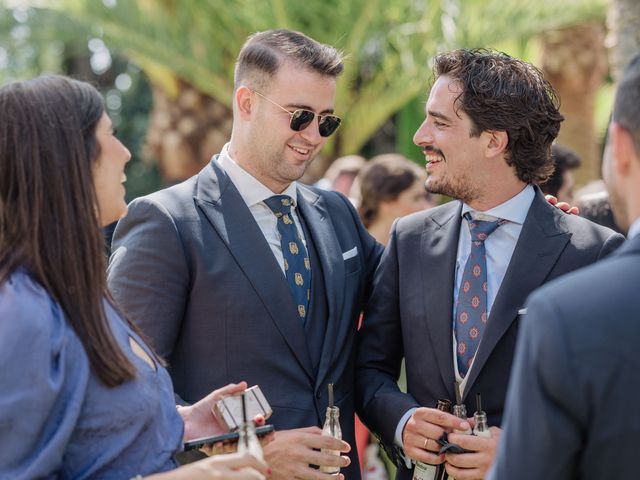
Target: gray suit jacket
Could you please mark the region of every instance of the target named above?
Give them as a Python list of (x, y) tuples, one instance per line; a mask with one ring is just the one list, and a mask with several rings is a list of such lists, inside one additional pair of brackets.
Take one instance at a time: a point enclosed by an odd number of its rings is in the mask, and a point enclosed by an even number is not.
[[(214, 160), (197, 175), (178, 185), (135, 200), (131, 203), (128, 214), (116, 227), (108, 276), (109, 286), (125, 313), (142, 328), (159, 354), (167, 360), (176, 393), (187, 402), (194, 402), (222, 385), (243, 380), (260, 386), (275, 412), (269, 422), (281, 430), (323, 424), (327, 402), (327, 383), (334, 382), (335, 400), (340, 409), (344, 438), (355, 448), (353, 440), (355, 336), (360, 311), (383, 248), (365, 230), (349, 201), (343, 195), (298, 185), (298, 205), (319, 259), (324, 279), (326, 326), (319, 363), (313, 368), (306, 331), (300, 321), (286, 280), (261, 231), (236, 188)], [(359, 478), (357, 457), (353, 456), (349, 478)], [(342, 254), (356, 249), (357, 253), (345, 259)]]
[(501, 439), (492, 479), (542, 479), (548, 480), (591, 479), (624, 479), (639, 478), (638, 465), (640, 421), (636, 408), (640, 401), (640, 357), (637, 352), (640, 342), (640, 237), (635, 237), (604, 261), (562, 278), (536, 291), (531, 297), (522, 323), (505, 413), (505, 431)]
[[(394, 226), (389, 244), (376, 274), (372, 299), (366, 311), (358, 343), (357, 377), (358, 385), (358, 411), (366, 424), (380, 436), (388, 450), (393, 451), (393, 437), (399, 421), (408, 409), (419, 406), (434, 407), (438, 399), (455, 400), (452, 336), (453, 320), (453, 293), (462, 204), (457, 201), (400, 219)], [(493, 305), (490, 318), (474, 361), (463, 400), (469, 413), (475, 411), (475, 393), (480, 392), (490, 425), (500, 426), (516, 340), (518, 311), (522, 308), (529, 293), (547, 281), (594, 262), (614, 249), (624, 241), (621, 235), (576, 216), (567, 215), (547, 203), (540, 191), (536, 188), (536, 196), (528, 213), (508, 268)], [(400, 392), (396, 383), (403, 355), (406, 360), (407, 394)], [(398, 478), (410, 478), (410, 472), (405, 468), (399, 468)]]

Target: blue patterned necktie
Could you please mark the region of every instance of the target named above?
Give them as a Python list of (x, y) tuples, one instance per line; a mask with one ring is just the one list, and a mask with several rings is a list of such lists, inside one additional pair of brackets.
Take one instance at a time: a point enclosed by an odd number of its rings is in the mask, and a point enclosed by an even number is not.
[(489, 221), (474, 220), (467, 211), (464, 216), (468, 223), (471, 236), (471, 250), (464, 269), (456, 306), (455, 327), (455, 336), (457, 344), (457, 358), (458, 370), (461, 377), (465, 377), (474, 357), (483, 334), (488, 319), (487, 304), (487, 274), (485, 241), (496, 228), (506, 222), (505, 220)]
[(275, 195), (263, 201), (271, 209), (277, 218), (277, 228), (280, 235), (281, 247), (284, 260), (285, 273), (299, 316), (304, 323), (307, 318), (310, 295), (311, 273), (309, 256), (300, 236), (291, 212), (293, 202), (292, 198), (286, 195)]

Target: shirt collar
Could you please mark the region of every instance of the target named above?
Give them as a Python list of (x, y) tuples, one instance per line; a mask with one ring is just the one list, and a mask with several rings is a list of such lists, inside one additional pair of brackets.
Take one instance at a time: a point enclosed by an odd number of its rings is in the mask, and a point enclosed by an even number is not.
[(639, 235), (640, 235), (640, 218), (637, 218), (631, 225), (629, 229), (627, 234), (627, 238), (630, 239)]
[[(229, 143), (226, 143), (222, 149), (218, 157), (218, 163), (228, 175), (249, 208), (255, 205), (262, 202), (272, 196), (277, 195), (234, 161), (229, 154)], [(297, 184), (294, 180), (280, 195), (287, 195), (293, 199), (293, 203), (294, 209), (297, 204)]]
[(535, 196), (535, 191), (532, 185), (527, 185), (523, 190), (513, 197), (499, 205), (483, 212), (476, 211), (463, 202), (461, 216), (470, 211), (473, 218), (477, 220), (490, 220), (503, 219), (516, 224), (522, 225), (526, 218), (527, 214)]

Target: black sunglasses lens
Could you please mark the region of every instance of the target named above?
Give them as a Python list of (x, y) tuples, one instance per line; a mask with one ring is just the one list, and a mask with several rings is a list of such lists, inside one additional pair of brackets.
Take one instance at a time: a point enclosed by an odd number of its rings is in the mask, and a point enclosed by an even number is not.
[(306, 128), (313, 120), (315, 116), (314, 112), (300, 109), (293, 112), (291, 118), (290, 124), (290, 128), (294, 131), (300, 131)]
[(335, 116), (327, 115), (329, 116), (323, 116), (320, 121), (319, 126), (319, 131), (321, 136), (327, 137), (334, 133), (341, 123), (341, 119)]

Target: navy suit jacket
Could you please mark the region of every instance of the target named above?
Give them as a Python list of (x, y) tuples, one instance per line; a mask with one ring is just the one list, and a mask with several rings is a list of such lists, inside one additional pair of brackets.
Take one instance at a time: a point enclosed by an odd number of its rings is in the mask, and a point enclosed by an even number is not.
[[(299, 318), (286, 280), (260, 229), (239, 193), (215, 158), (199, 174), (180, 184), (133, 201), (125, 218), (119, 222), (114, 235), (112, 255), (108, 273), (109, 286), (123, 311), (142, 328), (159, 354), (167, 360), (176, 393), (187, 402), (193, 402), (227, 383), (243, 380), (261, 387), (274, 412), (270, 422), (279, 430), (323, 424), (327, 405), (327, 383), (334, 383), (335, 402), (341, 409), (341, 421), (344, 437), (352, 446), (352, 467), (345, 472), (349, 478), (360, 478), (353, 431), (354, 397), (355, 337), (359, 316), (383, 248), (366, 232), (350, 202), (340, 194), (298, 185), (298, 206), (320, 261), (326, 295), (326, 329), (319, 362), (314, 370), (304, 328)], [(342, 256), (355, 249), (357, 254)]]
[[(387, 450), (393, 454), (394, 434), (401, 417), (411, 408), (421, 406), (434, 407), (438, 399), (455, 400), (452, 336), (453, 322), (453, 295), (457, 250), (461, 221), (462, 202), (454, 201), (398, 220), (392, 229), (391, 238), (375, 277), (372, 299), (367, 308), (358, 342), (357, 376), (358, 412), (366, 425), (380, 437)], [(567, 215), (547, 203), (538, 188), (504, 278), (493, 305), (490, 317), (468, 378), (463, 400), (469, 413), (475, 411), (475, 393), (480, 392), (490, 425), (500, 426), (516, 341), (518, 311), (522, 309), (530, 292), (549, 280), (594, 262), (619, 246), (624, 240), (621, 235), (577, 216)], [(405, 359), (408, 393), (401, 393), (396, 384), (403, 355)], [(398, 471), (398, 478), (410, 478), (410, 473), (402, 464)]]
[(640, 237), (635, 237), (604, 261), (567, 276), (540, 289), (531, 296), (522, 324), (505, 413), (505, 431), (501, 439), (492, 479), (536, 479), (555, 480), (584, 479), (623, 479), (638, 478), (640, 419), (636, 409), (640, 401), (640, 294)]

